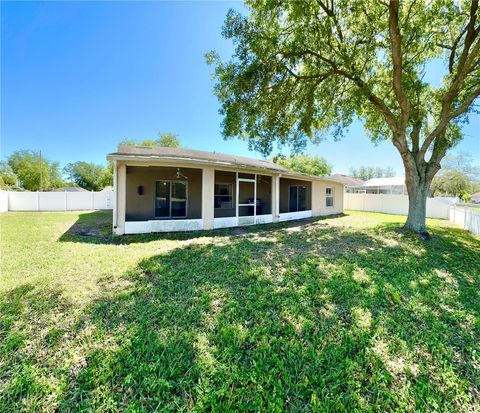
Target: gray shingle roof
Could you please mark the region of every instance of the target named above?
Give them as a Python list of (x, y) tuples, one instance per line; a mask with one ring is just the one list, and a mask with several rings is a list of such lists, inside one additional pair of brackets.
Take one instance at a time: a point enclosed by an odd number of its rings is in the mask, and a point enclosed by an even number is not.
[(269, 161), (238, 156), (221, 153), (196, 150), (181, 148), (159, 147), (126, 146), (120, 145), (116, 153), (108, 154), (112, 158), (124, 156), (151, 158), (157, 158), (177, 160), (183, 160), (202, 161), (217, 164), (225, 164), (233, 166), (248, 167), (258, 169), (263, 169), (278, 172), (292, 172), (286, 168)]
[(120, 144), (116, 153), (107, 154), (107, 159), (111, 160), (118, 159), (152, 160), (185, 161), (195, 163), (201, 163), (219, 166), (225, 166), (268, 171), (287, 175), (293, 177), (305, 177), (336, 182), (343, 184), (342, 180), (338, 179), (334, 176), (321, 177), (298, 173), (270, 161), (256, 159), (228, 154), (181, 148), (159, 147), (125, 146)]
[(335, 174), (328, 177), (336, 180), (342, 183), (347, 186), (351, 187), (362, 186), (364, 183), (364, 181), (358, 178), (357, 178), (350, 176), (339, 174)]

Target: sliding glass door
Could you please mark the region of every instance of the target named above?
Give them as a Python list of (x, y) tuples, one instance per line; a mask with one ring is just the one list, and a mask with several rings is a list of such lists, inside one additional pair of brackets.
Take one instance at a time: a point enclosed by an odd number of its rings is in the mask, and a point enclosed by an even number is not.
[(187, 181), (176, 181), (162, 180), (156, 182), (155, 205), (155, 217), (160, 218), (166, 218), (170, 217), (177, 218), (187, 216)]
[(306, 210), (307, 198), (307, 187), (302, 185), (294, 185), (289, 187), (289, 212), (293, 212), (304, 211)]

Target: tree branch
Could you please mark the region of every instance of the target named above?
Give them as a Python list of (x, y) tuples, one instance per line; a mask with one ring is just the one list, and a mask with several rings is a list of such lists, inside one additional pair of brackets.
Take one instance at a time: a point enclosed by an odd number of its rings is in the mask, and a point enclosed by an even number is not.
[(401, 116), (399, 128), (402, 134), (407, 125), (410, 111), (410, 104), (403, 89), (402, 82), (402, 62), (401, 39), (400, 30), (398, 25), (399, 19), (399, 0), (391, 0), (389, 4), (389, 23), (391, 46), (393, 69), (393, 86), (395, 94), (401, 110)]

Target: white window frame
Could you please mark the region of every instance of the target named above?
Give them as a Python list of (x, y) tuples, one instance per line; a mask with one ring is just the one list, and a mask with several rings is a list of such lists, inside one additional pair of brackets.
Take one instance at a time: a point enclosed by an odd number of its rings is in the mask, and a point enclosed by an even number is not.
[[(160, 179), (155, 181), (155, 186), (154, 209), (154, 218), (159, 220), (166, 219), (180, 219), (187, 218), (188, 214), (188, 198), (189, 200), (188, 191), (188, 180), (174, 180), (164, 179)], [(184, 183), (186, 186), (186, 197), (185, 204), (186, 202), (185, 215), (183, 216), (178, 216), (172, 217), (172, 183), (177, 182)], [(156, 184), (158, 182), (170, 182), (169, 203), (169, 216), (157, 216), (156, 213), (156, 199), (157, 201)]]
[(216, 182), (215, 181), (214, 186), (219, 185), (226, 185), (230, 187), (231, 188), (230, 195), (219, 195), (215, 194), (215, 187), (214, 190), (214, 200), (217, 196), (221, 197), (225, 197), (229, 196), (231, 199), (231, 207), (227, 208), (217, 207), (213, 209), (220, 210), (230, 210), (235, 208), (235, 206), (233, 202), (234, 195), (233, 192), (233, 183), (225, 182)]
[[(335, 188), (331, 187), (326, 187), (325, 189), (325, 193), (326, 205), (325, 203), (326, 208), (334, 208), (335, 202)], [(332, 205), (330, 206), (327, 205), (327, 199), (330, 198), (332, 199)], [(329, 193), (327, 192), (330, 188), (331, 194), (327, 194)]]

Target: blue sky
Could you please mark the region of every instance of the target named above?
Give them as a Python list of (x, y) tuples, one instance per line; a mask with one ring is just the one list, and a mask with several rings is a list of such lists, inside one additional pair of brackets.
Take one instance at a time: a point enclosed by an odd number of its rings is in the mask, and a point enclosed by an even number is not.
[[(190, 148), (216, 151), (255, 157), (260, 155), (248, 151), (246, 143), (239, 141), (223, 141), (220, 131), (219, 103), (212, 93), (211, 68), (205, 64), (204, 53), (215, 48), (223, 58), (228, 58), (233, 50), (232, 45), (221, 37), (221, 28), (229, 8), (243, 9), (240, 2), (1, 2), (1, 155), (3, 159), (16, 149), (40, 149), (49, 159), (60, 161), (61, 165), (79, 160), (104, 163), (106, 154), (115, 150), (117, 143), (124, 138), (141, 139), (154, 138), (159, 131), (178, 133), (183, 145)], [(308, 147), (308, 153), (324, 156), (333, 166), (333, 172), (348, 173), (349, 168), (364, 165), (393, 167), (399, 176), (404, 174), (399, 154), (388, 141), (374, 146), (366, 137), (361, 125), (357, 123), (350, 128), (346, 137), (338, 143), (328, 138), (317, 146)], [(476, 116), (464, 129), (465, 138), (454, 150), (470, 153), (480, 165), (480, 117)], [(431, 80), (438, 81), (437, 73), (432, 73)]]

